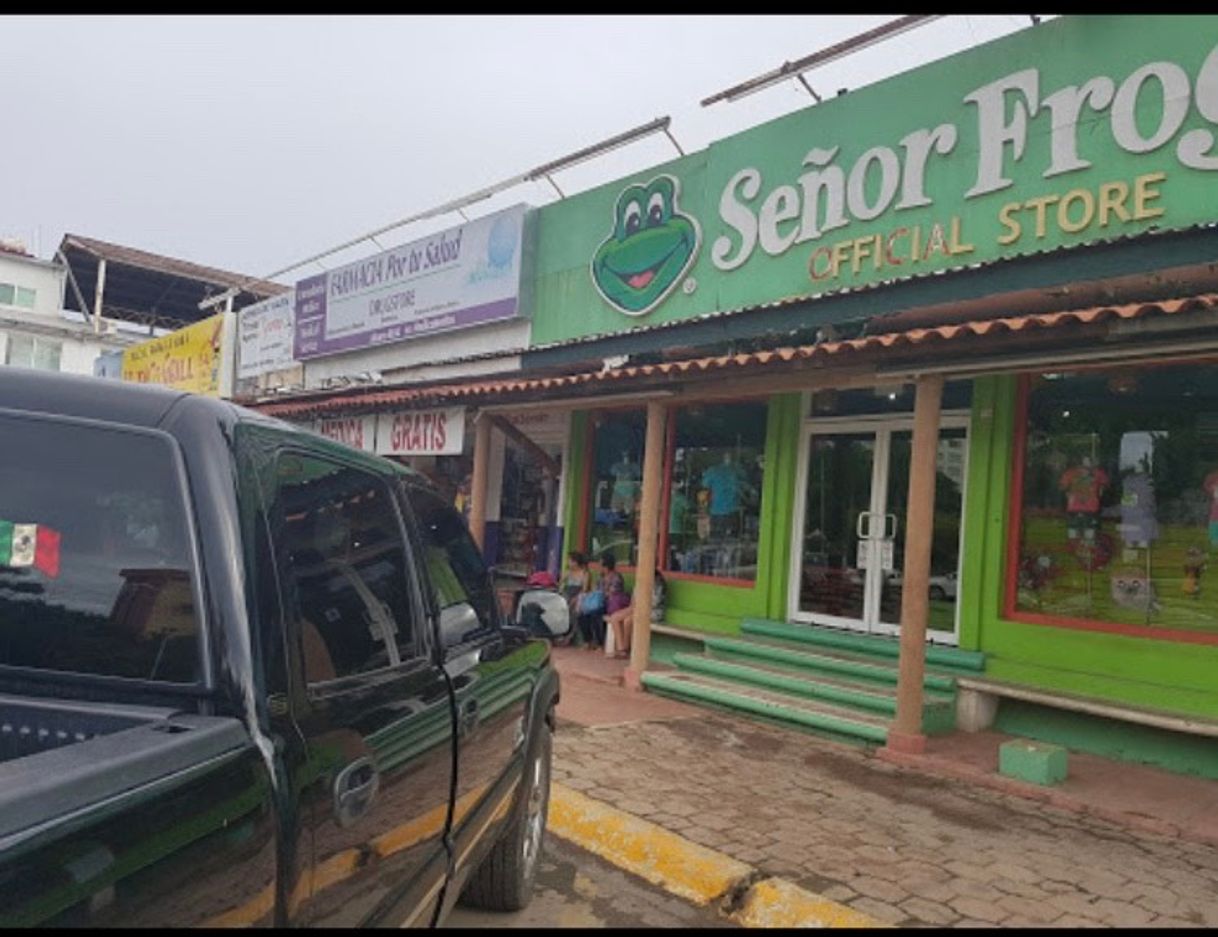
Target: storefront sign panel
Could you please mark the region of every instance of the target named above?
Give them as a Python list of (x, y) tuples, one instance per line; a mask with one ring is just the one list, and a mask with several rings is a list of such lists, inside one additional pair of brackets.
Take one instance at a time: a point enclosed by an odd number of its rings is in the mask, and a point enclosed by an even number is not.
[(239, 312), (237, 377), (245, 380), (262, 374), (291, 368), (295, 363), (293, 356), (293, 337), (295, 318), (295, 292), (291, 291), (245, 308)]
[(464, 445), (464, 407), (454, 407), (441, 409), (409, 411), (379, 414), (376, 435), (376, 453), (389, 455), (455, 455), (461, 453)]
[(785, 116), (662, 166), (540, 209), (537, 299), (532, 332), (534, 345), (652, 325), (782, 300), (809, 297), (1075, 245), (1213, 222), (1218, 215), (1211, 192), (1218, 181), (1218, 26), (1211, 16), (1066, 16)]
[(130, 382), (158, 384), (179, 390), (213, 396), (221, 395), (225, 349), (225, 313), (218, 314), (168, 334), (126, 349), (123, 354), (122, 379)]
[(511, 318), (518, 315), (526, 206), (519, 205), (297, 283), (295, 358), (307, 359), (407, 340), (417, 335), (448, 331)]
[(316, 433), (354, 448), (369, 452), (375, 451), (376, 415), (361, 416), (334, 418), (326, 418), (314, 421), (310, 428)]

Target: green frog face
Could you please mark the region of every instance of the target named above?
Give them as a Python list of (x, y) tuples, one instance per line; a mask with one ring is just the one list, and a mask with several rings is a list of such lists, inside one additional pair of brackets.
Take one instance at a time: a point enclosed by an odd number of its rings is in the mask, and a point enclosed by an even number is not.
[(613, 230), (597, 250), (591, 263), (592, 278), (603, 299), (628, 315), (643, 315), (661, 302), (677, 284), (692, 264), (700, 242), (700, 232), (695, 219), (681, 213), (678, 206), (679, 182), (674, 176), (660, 175), (645, 185), (632, 185), (622, 192), (616, 203)]

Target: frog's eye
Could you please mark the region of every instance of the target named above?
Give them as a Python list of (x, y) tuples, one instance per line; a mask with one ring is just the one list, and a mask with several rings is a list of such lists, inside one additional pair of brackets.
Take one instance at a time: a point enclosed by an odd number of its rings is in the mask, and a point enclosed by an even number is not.
[(637, 201), (630, 201), (627, 205), (624, 214), (624, 227), (627, 235), (637, 232), (640, 227), (642, 214), (640, 206)]
[(662, 222), (664, 215), (664, 201), (661, 193), (654, 193), (650, 198), (648, 202), (648, 221), (650, 225), (655, 226)]

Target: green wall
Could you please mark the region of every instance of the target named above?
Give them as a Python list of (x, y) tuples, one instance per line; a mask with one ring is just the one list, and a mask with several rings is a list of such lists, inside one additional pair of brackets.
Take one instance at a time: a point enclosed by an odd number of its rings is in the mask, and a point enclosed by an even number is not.
[(587, 498), (585, 451), (589, 424), (587, 412), (579, 411), (572, 414), (568, 442), (568, 457), (565, 469), (566, 475), (564, 486), (566, 503), (562, 506), (563, 544), (561, 567), (565, 576), (568, 552), (575, 549), (582, 549), (583, 545), (579, 543), (580, 506), (586, 502)]
[(1012, 621), (1001, 617), (1006, 563), (1006, 539), (1016, 400), (1016, 377), (1006, 376), (976, 380), (974, 394), (973, 434), (970, 453), (969, 502), (966, 519), (966, 555), (961, 584), (961, 646), (986, 652), (986, 676), (1045, 689), (1218, 719), (1218, 646), (1136, 637)]
[[(1218, 719), (1218, 647), (1010, 621), (1001, 615), (1005, 575), (1006, 538), (1016, 399), (1015, 376), (979, 378), (974, 382), (960, 604), (959, 647), (985, 652), (987, 676), (1033, 687)], [(757, 580), (752, 589), (670, 579), (666, 623), (682, 628), (733, 634), (746, 616), (785, 620), (800, 422), (800, 394), (773, 395), (769, 401)], [(588, 415), (578, 412), (573, 418), (564, 523), (567, 540), (564, 551), (575, 547), (581, 509), (587, 498), (584, 457)]]
[[(766, 468), (762, 489), (757, 578), (752, 588), (669, 578), (665, 623), (686, 629), (737, 635), (745, 617), (785, 617), (800, 410), (800, 394), (773, 395), (768, 401), (766, 442), (764, 455)], [(586, 483), (585, 443), (589, 429), (588, 413), (579, 411), (573, 418), (567, 484), (568, 498), (564, 510), (565, 538), (564, 551), (585, 546), (577, 543), (581, 513), (589, 495)]]

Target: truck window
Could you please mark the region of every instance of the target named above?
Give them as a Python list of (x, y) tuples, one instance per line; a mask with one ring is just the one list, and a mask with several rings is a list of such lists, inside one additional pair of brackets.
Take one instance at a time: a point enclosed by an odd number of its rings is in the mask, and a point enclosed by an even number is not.
[(425, 554), (425, 563), (434, 598), (441, 618), (441, 631), (448, 645), (475, 638), (478, 633), (493, 630), (496, 626), (494, 599), (486, 569), (476, 545), (470, 535), (461, 516), (443, 500), (428, 491), (409, 488), (408, 499), (418, 524)]
[(420, 655), (411, 608), (406, 556), (398, 514), (385, 482), (373, 474), (314, 456), (285, 451), (277, 458), (277, 495), (282, 533), (276, 548), (288, 565), (288, 608), (298, 617), (307, 683), (314, 684), (388, 667)]
[(0, 631), (0, 665), (189, 684), (200, 680), (199, 626), (194, 601), (190, 535), (184, 489), (171, 441), (159, 434), (66, 421), (0, 416)]

